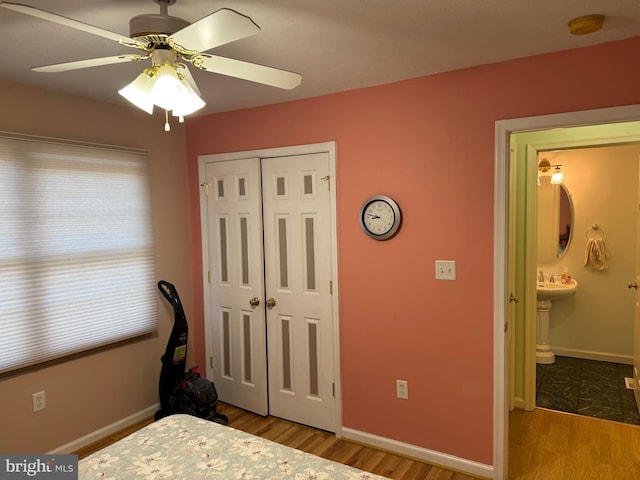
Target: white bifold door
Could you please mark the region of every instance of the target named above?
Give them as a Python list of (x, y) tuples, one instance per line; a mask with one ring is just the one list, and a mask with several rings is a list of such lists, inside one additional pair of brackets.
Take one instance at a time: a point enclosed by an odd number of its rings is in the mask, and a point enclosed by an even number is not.
[(206, 321), (210, 339), (206, 352), (213, 359), (206, 374), (214, 381), (220, 400), (263, 415), (269, 414), (326, 430), (335, 431), (334, 369), (335, 365), (332, 288), (331, 211), (328, 153), (327, 152), (271, 158), (253, 158), (205, 163), (206, 209), (205, 261), (207, 265)]

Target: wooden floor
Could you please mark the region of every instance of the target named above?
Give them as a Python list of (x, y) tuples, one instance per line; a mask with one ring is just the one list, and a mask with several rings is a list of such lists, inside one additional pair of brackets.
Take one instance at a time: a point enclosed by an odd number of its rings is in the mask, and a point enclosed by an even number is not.
[(509, 480), (640, 480), (640, 426), (627, 424), (538, 408), (532, 412), (516, 410), (510, 413), (509, 422), (510, 431), (509, 436)]
[[(333, 434), (272, 417), (262, 417), (225, 404), (219, 404), (218, 412), (229, 416), (229, 425), (237, 429), (328, 459), (396, 480), (477, 480), (477, 478), (466, 474), (451, 471), (402, 456), (336, 438)], [(75, 452), (82, 458), (133, 432), (152, 421), (148, 419), (101, 441)]]
[[(542, 409), (537, 409), (532, 412), (517, 410), (510, 413), (509, 424), (509, 480), (640, 480), (640, 426), (630, 425), (571, 414)], [(232, 427), (325, 458), (393, 479), (402, 480), (476, 480), (473, 476), (448, 470), (405, 457), (337, 438), (332, 434), (272, 417), (262, 417), (225, 404), (219, 404), (219, 412), (228, 416)], [(152, 422), (151, 418), (75, 452), (82, 458), (114, 442)]]

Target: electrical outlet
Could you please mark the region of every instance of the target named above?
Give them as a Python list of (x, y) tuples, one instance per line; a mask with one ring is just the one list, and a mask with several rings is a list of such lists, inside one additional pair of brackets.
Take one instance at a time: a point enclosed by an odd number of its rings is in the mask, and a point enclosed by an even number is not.
[(32, 396), (32, 402), (33, 412), (37, 412), (45, 409), (46, 408), (45, 397), (45, 391), (39, 391), (41, 392), (33, 393)]
[(435, 278), (441, 280), (456, 280), (456, 261), (436, 260), (435, 263)]
[(396, 380), (396, 388), (397, 398), (402, 399), (408, 399), (408, 382), (405, 380)]

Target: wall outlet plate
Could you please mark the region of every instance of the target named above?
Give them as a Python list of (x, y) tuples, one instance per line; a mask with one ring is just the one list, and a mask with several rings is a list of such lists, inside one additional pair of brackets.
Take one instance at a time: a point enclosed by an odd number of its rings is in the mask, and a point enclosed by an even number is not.
[(37, 412), (45, 409), (46, 407), (45, 396), (45, 391), (41, 391), (32, 394), (32, 404), (33, 412)]
[(439, 280), (456, 280), (456, 262), (449, 260), (435, 260), (435, 278)]

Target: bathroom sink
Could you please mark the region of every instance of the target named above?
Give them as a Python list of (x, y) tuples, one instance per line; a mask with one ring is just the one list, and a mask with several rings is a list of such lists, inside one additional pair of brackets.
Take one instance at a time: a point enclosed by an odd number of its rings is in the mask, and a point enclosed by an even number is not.
[(576, 280), (573, 278), (569, 284), (561, 284), (559, 277), (555, 282), (551, 282), (547, 279), (543, 282), (537, 281), (537, 300), (554, 300), (570, 296), (575, 293), (578, 284)]
[(563, 284), (561, 280), (561, 275), (557, 274), (545, 274), (541, 271), (538, 276), (536, 284), (537, 298), (536, 306), (537, 326), (536, 351), (536, 363), (543, 364), (551, 364), (555, 362), (555, 355), (550, 346), (549, 330), (550, 312), (555, 301), (568, 297), (576, 292), (578, 283), (574, 278), (567, 284)]

